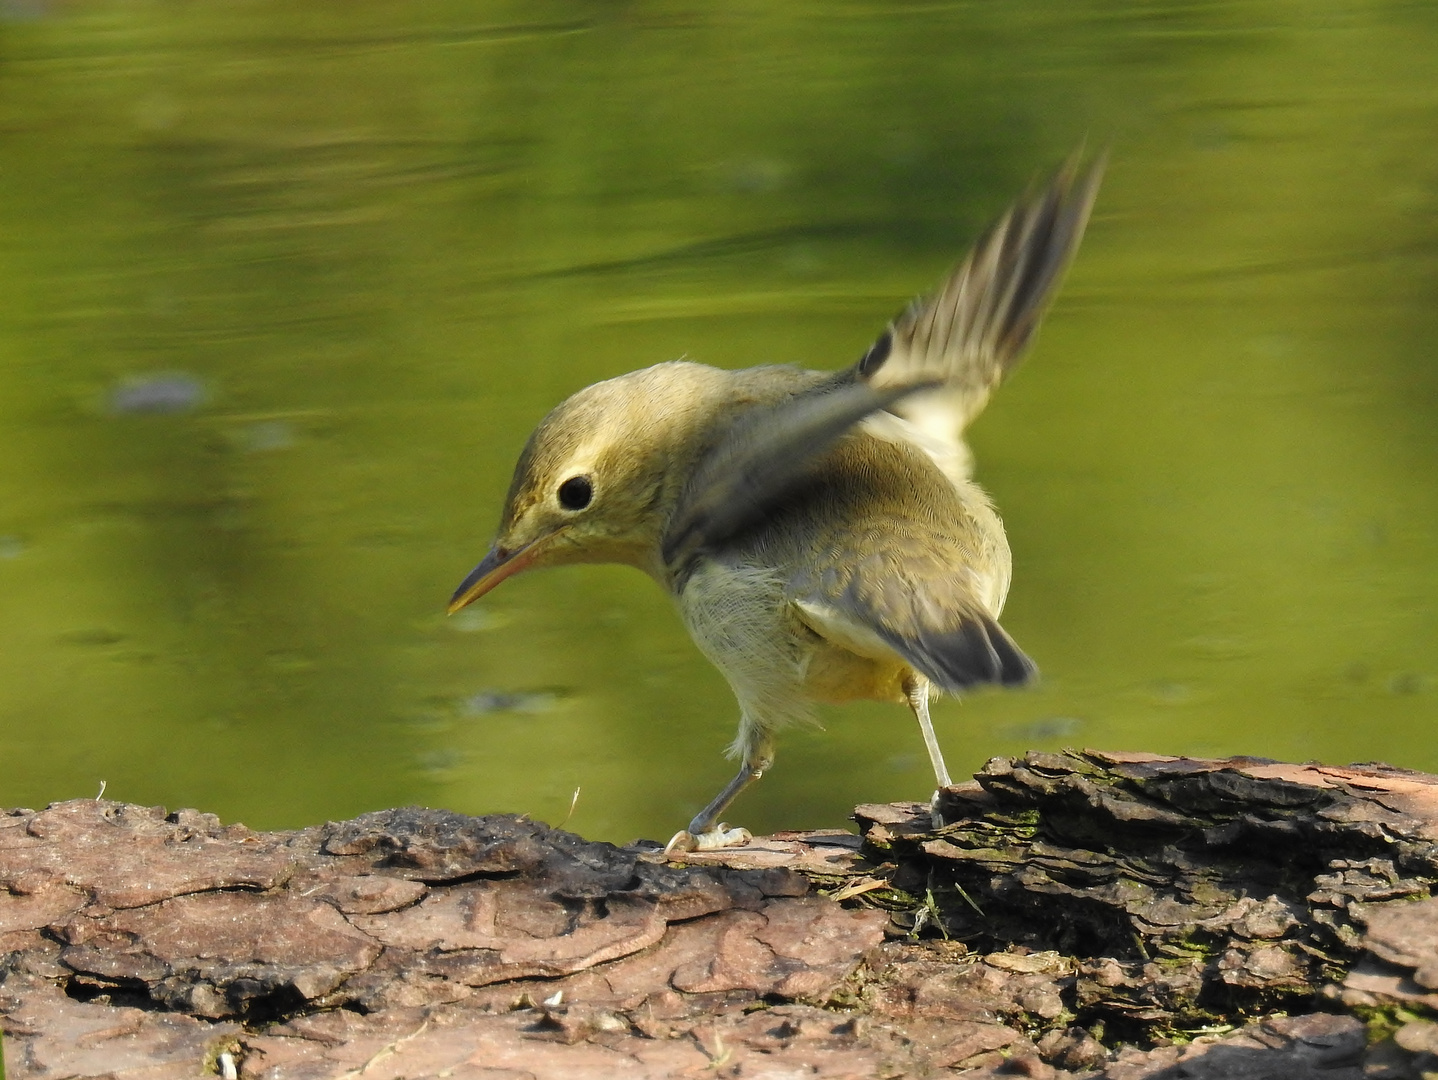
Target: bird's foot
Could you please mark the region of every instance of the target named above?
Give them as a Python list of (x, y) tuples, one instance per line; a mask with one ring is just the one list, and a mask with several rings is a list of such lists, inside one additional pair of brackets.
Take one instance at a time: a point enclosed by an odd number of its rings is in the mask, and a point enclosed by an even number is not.
[(746, 843), (752, 839), (752, 834), (745, 828), (730, 828), (727, 824), (721, 822), (713, 829), (696, 835), (686, 830), (682, 830), (674, 835), (666, 846), (664, 852), (666, 857), (685, 852), (717, 850)]
[(941, 792), (936, 790), (931, 797), (930, 808), (931, 826), (935, 829), (939, 829), (944, 827), (946, 823), (942, 815), (940, 808), (940, 798)]

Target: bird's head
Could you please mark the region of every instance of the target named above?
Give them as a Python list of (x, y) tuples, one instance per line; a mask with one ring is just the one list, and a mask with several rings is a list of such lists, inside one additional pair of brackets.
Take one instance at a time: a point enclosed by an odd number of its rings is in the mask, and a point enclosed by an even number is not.
[(453, 594), (448, 611), (457, 612), (515, 573), (531, 568), (589, 562), (618, 562), (655, 572), (660, 533), (696, 451), (694, 435), (713, 414), (724, 372), (692, 363), (673, 361), (586, 387), (557, 406), (532, 433), (517, 462), (493, 547)]

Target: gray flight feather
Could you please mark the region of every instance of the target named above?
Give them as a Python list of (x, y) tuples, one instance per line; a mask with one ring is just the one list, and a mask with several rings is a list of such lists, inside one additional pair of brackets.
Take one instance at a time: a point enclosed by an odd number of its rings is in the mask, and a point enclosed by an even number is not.
[(984, 612), (973, 610), (953, 629), (941, 631), (924, 630), (908, 635), (880, 626), (879, 633), (896, 651), (940, 689), (954, 694), (979, 684), (990, 683), (1013, 686), (1026, 684), (1037, 674), (1037, 668), (996, 621)]
[(933, 382), (880, 388), (854, 381), (849, 373), (844, 373), (773, 405), (757, 405), (745, 410), (699, 463), (678, 502), (664, 534), (660, 550), (665, 563), (681, 582), (697, 554), (713, 550), (739, 533), (765, 519), (776, 504), (801, 482), (814, 463), (865, 417), (887, 408), (916, 391), (933, 388)]
[(953, 439), (982, 409), (994, 389), (1019, 360), (1081, 239), (1104, 172), (1104, 155), (1080, 171), (1078, 151), (1037, 194), (1019, 202), (982, 235), (970, 253), (933, 296), (911, 304), (884, 332), (853, 370), (876, 387), (906, 385), (925, 378), (942, 380), (943, 390), (906, 402), (894, 411), (903, 417), (922, 409), (926, 420), (934, 420), (934, 403), (943, 407), (940, 436)]

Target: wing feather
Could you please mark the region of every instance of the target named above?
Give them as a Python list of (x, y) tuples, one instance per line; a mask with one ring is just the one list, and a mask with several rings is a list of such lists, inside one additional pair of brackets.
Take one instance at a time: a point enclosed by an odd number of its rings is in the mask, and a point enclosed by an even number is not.
[(660, 545), (664, 561), (681, 581), (694, 558), (702, 552), (713, 551), (735, 535), (765, 519), (776, 505), (801, 482), (812, 465), (863, 419), (933, 384), (875, 387), (842, 374), (772, 405), (757, 405), (743, 411), (696, 468), (675, 508)]
[(1105, 162), (1102, 156), (1081, 170), (1077, 152), (1040, 191), (1019, 201), (983, 234), (968, 256), (932, 296), (915, 302), (895, 319), (852, 371), (878, 389), (936, 379), (943, 385), (937, 390), (909, 398), (890, 410), (920, 427), (929, 435), (956, 444), (965, 426), (982, 410), (992, 392), (1021, 357), (1080, 242), (1098, 190)]
[(823, 564), (803, 568), (792, 581), (789, 595), (801, 619), (818, 634), (860, 655), (879, 656), (884, 648), (898, 654), (939, 688), (956, 694), (985, 683), (1015, 686), (1031, 681), (1038, 669), (977, 598), (983, 587), (974, 571), (959, 561), (947, 560), (938, 553), (955, 550), (952, 542), (933, 543), (915, 523), (910, 523), (880, 550), (872, 548), (859, 530), (831, 540)]

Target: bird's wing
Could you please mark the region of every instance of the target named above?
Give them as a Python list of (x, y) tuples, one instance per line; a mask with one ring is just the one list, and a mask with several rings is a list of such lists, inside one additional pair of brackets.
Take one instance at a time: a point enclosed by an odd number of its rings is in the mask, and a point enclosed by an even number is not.
[(977, 598), (986, 586), (968, 566), (970, 560), (949, 560), (914, 532), (884, 535), (882, 543), (866, 543), (862, 534), (854, 533), (852, 545), (830, 544), (823, 565), (808, 567), (796, 577), (789, 597), (799, 617), (819, 635), (858, 654), (879, 657), (887, 650), (896, 653), (943, 691), (958, 693), (982, 683), (1021, 685), (1035, 676), (1036, 667)]
[(1103, 155), (1080, 171), (1077, 151), (1044, 188), (1014, 204), (977, 242), (971, 252), (934, 295), (914, 302), (891, 323), (850, 373), (878, 390), (928, 381), (941, 382), (940, 389), (908, 397), (889, 410), (919, 429), (925, 439), (960, 453), (960, 435), (1021, 356), (1080, 241), (1100, 183), (1105, 162)]
[(876, 387), (840, 376), (772, 404), (756, 405), (744, 410), (699, 463), (679, 499), (660, 543), (665, 564), (682, 580), (697, 554), (714, 550), (734, 536), (761, 521), (803, 480), (811, 465), (868, 415), (893, 406), (904, 398), (933, 384)]

